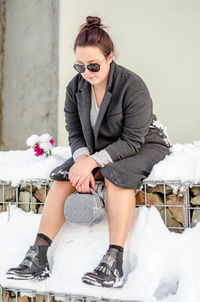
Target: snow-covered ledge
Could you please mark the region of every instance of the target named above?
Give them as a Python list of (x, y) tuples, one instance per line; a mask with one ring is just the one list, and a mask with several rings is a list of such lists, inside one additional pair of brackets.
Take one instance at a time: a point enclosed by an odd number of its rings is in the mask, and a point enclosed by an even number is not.
[[(52, 151), (52, 156), (47, 157), (41, 156), (36, 157), (32, 148), (26, 150), (22, 150), (0, 151), (0, 181), (10, 182), (13, 187), (18, 186), (22, 181), (26, 181), (32, 179), (42, 179), (47, 180), (51, 171), (56, 167), (60, 165), (71, 156), (71, 152), (70, 147), (54, 147)], [(200, 141), (194, 141), (194, 144), (174, 144), (171, 149), (171, 154), (154, 166), (150, 175), (146, 180), (150, 183), (159, 181), (183, 183), (200, 184)]]
[[(136, 197), (137, 206), (146, 205), (155, 206), (159, 211), (165, 223), (170, 230), (183, 231), (186, 227), (195, 226), (200, 219), (200, 142), (196, 141), (192, 144), (183, 145), (179, 144), (173, 145), (171, 154), (154, 166), (149, 177), (145, 179), (141, 188)], [(52, 182), (48, 175), (56, 166), (60, 165), (71, 156), (70, 147), (54, 147), (52, 151), (52, 156), (47, 157), (41, 156), (36, 157), (32, 148), (25, 150), (18, 150), (4, 151), (0, 152), (0, 212), (7, 210), (8, 203), (13, 203), (26, 211), (32, 210), (35, 213), (41, 213), (45, 199)]]
[[(143, 189), (137, 193), (137, 207), (126, 245), (124, 257), (124, 274), (126, 282), (123, 288), (117, 290), (91, 287), (81, 283), (81, 276), (87, 271), (93, 269), (107, 248), (108, 240), (108, 227), (106, 217), (98, 224), (91, 227), (75, 225), (66, 222), (56, 237), (49, 251), (48, 256), (52, 273), (52, 277), (42, 282), (6, 280), (5, 275), (6, 270), (12, 266), (17, 265), (22, 259), (28, 247), (34, 240), (40, 220), (40, 215), (30, 211), (26, 213), (22, 209), (11, 206), (9, 211), (0, 213), (0, 236), (1, 240), (0, 263), (0, 288), (18, 288), (22, 293), (26, 291), (37, 293), (58, 293), (72, 297), (76, 295), (109, 299), (115, 299), (119, 301), (160, 301), (166, 302), (177, 301), (198, 301), (200, 294), (200, 288), (195, 285), (200, 283), (199, 268), (197, 259), (200, 252), (199, 238), (200, 234), (200, 222), (192, 228), (188, 228), (181, 234), (170, 232), (161, 218), (162, 212), (167, 221), (171, 217), (173, 221), (184, 224), (181, 214), (195, 213), (193, 207), (200, 212), (198, 204), (200, 195), (199, 182), (200, 147), (197, 143), (186, 145), (173, 145), (172, 154), (156, 165), (149, 176), (144, 182)], [(7, 184), (15, 191), (23, 185), (27, 192), (32, 191), (32, 195), (45, 186), (49, 187), (48, 176), (52, 169), (64, 162), (71, 155), (69, 147), (55, 147), (52, 152), (53, 156), (44, 159), (33, 157), (32, 150), (0, 152), (0, 175), (2, 191), (0, 197)], [(152, 207), (139, 206), (147, 204)], [(191, 300), (191, 292), (195, 299)], [(28, 191), (29, 185), (32, 189)]]

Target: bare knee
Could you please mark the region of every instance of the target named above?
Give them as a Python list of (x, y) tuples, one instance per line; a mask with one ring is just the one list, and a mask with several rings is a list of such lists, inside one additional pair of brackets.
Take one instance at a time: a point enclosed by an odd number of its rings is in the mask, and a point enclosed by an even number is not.
[(67, 181), (62, 181), (54, 180), (52, 184), (52, 186), (63, 187), (63, 188), (66, 187), (73, 187), (70, 181), (66, 180)]
[(62, 181), (54, 180), (50, 189), (49, 193), (52, 192), (57, 193), (59, 196), (59, 194), (63, 194), (68, 195), (76, 191), (75, 187), (73, 187), (70, 181)]
[(117, 190), (118, 189), (123, 189), (121, 188), (118, 186), (117, 186), (111, 182), (106, 178), (104, 178), (105, 185), (107, 190), (113, 189)]
[(135, 195), (135, 190), (132, 188), (126, 188), (120, 187), (116, 185), (111, 182), (106, 178), (104, 178), (106, 189), (107, 191), (112, 190), (120, 192), (119, 191), (123, 192), (121, 191), (127, 192), (129, 191)]

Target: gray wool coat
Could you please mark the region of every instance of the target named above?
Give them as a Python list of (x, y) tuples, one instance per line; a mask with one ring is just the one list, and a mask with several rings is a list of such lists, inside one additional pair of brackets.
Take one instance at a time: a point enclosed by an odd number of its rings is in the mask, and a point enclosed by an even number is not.
[[(152, 167), (166, 156), (170, 154), (171, 143), (158, 122), (153, 110), (152, 101), (147, 86), (138, 75), (122, 66), (119, 65), (112, 61), (109, 73), (106, 90), (99, 111), (94, 130), (92, 129), (90, 119), (91, 97), (91, 84), (82, 77), (81, 74), (77, 74), (69, 83), (66, 90), (66, 98), (64, 110), (69, 142), (71, 148), (72, 154), (78, 149), (82, 147), (87, 147), (92, 154), (103, 149), (108, 152), (113, 162), (99, 168), (103, 176), (110, 180), (114, 184), (121, 187), (138, 189), (141, 185), (143, 179), (147, 177), (151, 171)], [(50, 174), (50, 178), (57, 180), (67, 180), (67, 173), (74, 162), (73, 158), (70, 158), (60, 166), (55, 168)]]

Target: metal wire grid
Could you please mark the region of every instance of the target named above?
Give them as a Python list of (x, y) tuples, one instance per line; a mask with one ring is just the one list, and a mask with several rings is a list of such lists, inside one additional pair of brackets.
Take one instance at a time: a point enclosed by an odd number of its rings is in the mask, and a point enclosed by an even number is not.
[[(173, 230), (178, 230), (182, 231), (187, 228), (192, 226), (191, 225), (192, 220), (191, 217), (191, 210), (200, 210), (200, 206), (191, 206), (190, 199), (190, 189), (196, 187), (200, 187), (200, 184), (195, 184), (192, 182), (187, 182), (183, 183), (179, 181), (148, 181), (144, 180), (143, 183), (145, 195), (145, 205), (148, 206), (153, 206), (157, 208), (164, 208), (164, 222), (168, 229)], [(183, 208), (184, 210), (184, 226), (182, 227), (177, 227), (179, 226), (173, 227), (168, 225), (167, 218), (167, 208)], [(151, 186), (155, 186), (158, 185), (162, 185), (163, 187), (164, 204), (162, 205), (151, 205), (148, 203), (147, 194), (147, 187)], [(175, 187), (176, 187), (177, 191), (177, 195), (182, 196), (184, 196), (183, 204), (180, 205), (176, 204), (167, 204), (166, 193), (166, 186)]]
[[(145, 205), (148, 207), (152, 206), (156, 207), (160, 207), (164, 208), (164, 221), (168, 229), (184, 230), (186, 228), (191, 226), (191, 210), (197, 209), (200, 210), (200, 207), (195, 207), (191, 206), (190, 201), (190, 188), (195, 187), (200, 187), (200, 184), (195, 184), (188, 182), (183, 183), (176, 181), (166, 181), (168, 182), (160, 181), (144, 181), (143, 184), (145, 196)], [(69, 294), (50, 292), (40, 292), (28, 289), (9, 287), (2, 287), (0, 284), (0, 302), (9, 302), (9, 300), (4, 297), (4, 293), (8, 291), (12, 293), (12, 298), (13, 302), (18, 302), (18, 298), (25, 294), (30, 298), (30, 302), (37, 302), (36, 296), (41, 295), (45, 297), (42, 301), (49, 302), (63, 301), (66, 302), (70, 301), (73, 302), (111, 302), (121, 302), (122, 300), (114, 300), (105, 298), (101, 298), (90, 296), (77, 295), (73, 294)], [(44, 194), (45, 194), (44, 198), (46, 198), (47, 186), (51, 186), (52, 182), (51, 180), (46, 180), (37, 179), (33, 180), (29, 180), (21, 182), (20, 185), (15, 187), (16, 193), (16, 201), (12, 203), (18, 205), (27, 203), (31, 205), (36, 204), (40, 204), (42, 203), (32, 201), (32, 187), (35, 186), (37, 187), (43, 185), (45, 186)], [(184, 227), (172, 227), (167, 225), (167, 208), (172, 207), (184, 207)], [(147, 192), (147, 186), (155, 186), (158, 185), (162, 185), (163, 187), (164, 205), (151, 205), (148, 203)], [(183, 205), (172, 204), (172, 205), (167, 204), (166, 193), (166, 186), (175, 186), (179, 189), (177, 194), (183, 194), (184, 198)], [(21, 202), (18, 200), (19, 190), (20, 186), (25, 186), (30, 185), (30, 192), (31, 200), (28, 202)], [(6, 204), (10, 203), (5, 201), (5, 190), (4, 186), (10, 184), (10, 182), (0, 181), (0, 186), (2, 186), (2, 196), (0, 200), (0, 204), (3, 204), (3, 210), (5, 210)], [(125, 302), (138, 302), (140, 301), (127, 300), (123, 300)]]
[[(0, 201), (0, 205), (2, 205), (2, 211), (6, 211), (7, 210), (7, 206), (12, 205), (12, 204), (17, 206), (18, 207), (20, 205), (28, 205), (30, 206), (30, 210), (32, 210), (35, 205), (41, 206), (45, 205), (41, 202), (37, 202), (33, 201), (33, 186), (38, 187), (44, 186), (44, 199), (46, 199), (47, 193), (47, 187), (49, 187), (52, 185), (53, 181), (49, 179), (37, 179), (31, 180), (33, 179), (28, 179), (25, 181), (21, 181), (19, 185), (15, 187), (13, 187), (13, 190), (15, 190), (15, 200), (13, 201), (6, 201), (5, 198), (5, 186), (7, 186), (11, 184), (11, 182), (9, 181), (1, 181), (0, 179), (0, 189), (2, 188), (1, 192)], [(24, 186), (29, 186), (30, 188), (30, 201), (24, 201), (26, 202), (19, 201), (19, 193), (20, 187), (26, 187)]]
[[(21, 299), (18, 298), (20, 298), (26, 295), (26, 296), (30, 297), (30, 302), (36, 302), (37, 300), (36, 298), (38, 294), (44, 296), (44, 300), (43, 298), (41, 302), (58, 302), (62, 301), (67, 302), (109, 302), (138, 302), (140, 301), (132, 300), (124, 300), (101, 298), (96, 297), (92, 296), (77, 295), (73, 294), (69, 294), (50, 292), (41, 292), (35, 291), (28, 289), (9, 287), (2, 287), (0, 284), (0, 302), (9, 302), (9, 299), (4, 298), (4, 293), (7, 292), (11, 292), (12, 296), (12, 302), (21, 302)], [(38, 302), (41, 301), (41, 299), (39, 299), (38, 298)]]
[[(186, 228), (191, 227), (191, 211), (196, 210), (200, 210), (200, 206), (195, 206), (195, 207), (190, 204), (190, 188), (195, 187), (200, 187), (200, 184), (195, 184), (192, 182), (187, 182), (183, 183), (179, 181), (149, 181), (143, 180), (143, 190), (145, 194), (145, 205), (148, 207), (153, 206), (157, 208), (164, 208), (164, 222), (168, 229), (173, 230), (177, 230), (182, 231)], [(25, 205), (30, 205), (30, 210), (32, 210), (35, 205), (42, 206), (45, 204), (41, 202), (37, 202), (33, 201), (33, 186), (38, 187), (44, 186), (44, 200), (46, 199), (47, 191), (47, 187), (51, 186), (53, 182), (51, 179), (27, 179), (26, 181), (22, 181), (18, 186), (14, 187), (15, 193), (15, 201), (5, 201), (5, 186), (12, 184), (8, 181), (0, 181), (1, 196), (0, 197), (0, 204), (2, 207), (2, 211), (6, 211), (10, 204), (15, 204), (16, 206)], [(175, 227), (168, 225), (167, 216), (167, 209), (171, 208), (183, 208), (184, 212), (184, 223), (183, 227)], [(148, 202), (147, 193), (147, 188), (151, 186), (155, 186), (157, 185), (162, 185), (163, 189), (164, 203), (162, 204), (157, 204), (153, 205)], [(184, 196), (183, 204), (167, 204), (166, 191), (166, 186), (175, 187), (177, 188), (177, 194)], [(19, 193), (20, 187), (24, 187), (29, 185), (30, 189), (29, 191), (30, 193), (30, 201), (24, 201), (26, 202), (19, 201)], [(137, 207), (141, 207), (138, 204)]]

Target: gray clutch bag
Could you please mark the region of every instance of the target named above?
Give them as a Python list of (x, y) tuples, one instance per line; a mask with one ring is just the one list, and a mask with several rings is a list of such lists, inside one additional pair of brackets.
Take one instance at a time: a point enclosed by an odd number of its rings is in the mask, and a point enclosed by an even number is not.
[(97, 223), (101, 221), (105, 214), (105, 204), (103, 200), (99, 195), (99, 194), (92, 189), (93, 188), (90, 188), (91, 194), (89, 193), (82, 193), (76, 192), (72, 194), (69, 195), (65, 202), (64, 209), (64, 215), (67, 221), (72, 222), (70, 223), (87, 224), (92, 225)]

